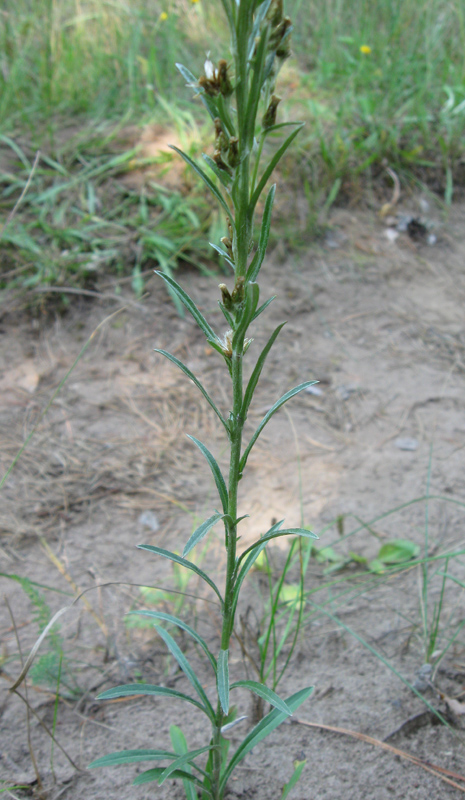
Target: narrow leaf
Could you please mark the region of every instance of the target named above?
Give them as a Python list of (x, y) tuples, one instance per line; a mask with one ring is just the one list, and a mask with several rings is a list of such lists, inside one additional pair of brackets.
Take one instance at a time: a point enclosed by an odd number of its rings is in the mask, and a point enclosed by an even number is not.
[(219, 180), (227, 190), (230, 186), (233, 179), (229, 172), (225, 170), (219, 168), (215, 162), (211, 157), (204, 153), (202, 153), (202, 157)]
[(230, 220), (232, 226), (234, 226), (234, 221), (232, 213), (220, 191), (206, 173), (186, 154), (174, 145), (170, 145), (171, 149), (177, 152), (191, 167), (199, 176), (204, 182), (223, 208)]
[(244, 396), (242, 410), (242, 417), (245, 419), (259, 379), (267, 356), (281, 330), (286, 323), (282, 323), (275, 329), (267, 343), (263, 349), (258, 359), (255, 367), (249, 380)]
[(137, 545), (138, 548), (144, 550), (155, 553), (159, 555), (183, 566), (197, 574), (200, 577), (212, 588), (218, 597), (222, 607), (223, 605), (223, 600), (220, 591), (216, 585), (207, 574), (197, 567), (193, 562), (189, 561), (174, 553), (152, 545)]
[(162, 773), (159, 778), (158, 782), (159, 786), (163, 784), (165, 780), (171, 776), (173, 772), (187, 764), (189, 764), (198, 756), (211, 749), (211, 745), (179, 755)]
[(319, 381), (308, 381), (299, 385), (282, 396), (269, 410), (262, 420), (248, 444), (241, 459), (239, 467), (241, 473), (244, 468), (251, 450), (262, 430), (270, 419), (288, 400), (308, 387), (318, 382)]
[(186, 657), (176, 642), (166, 630), (157, 625), (154, 625), (157, 631), (178, 663), (184, 673), (196, 691), (202, 702), (204, 709), (213, 722), (215, 715), (213, 709), (199, 680)]
[(176, 690), (161, 686), (146, 684), (130, 684), (118, 686), (106, 691), (97, 696), (96, 700), (106, 700), (124, 697), (130, 697), (142, 695), (163, 696), (187, 701), (207, 713), (205, 707), (195, 699)]
[(292, 712), (286, 703), (272, 690), (262, 684), (255, 681), (247, 680), (243, 680), (231, 684), (231, 689), (238, 687), (243, 687), (248, 689), (271, 704), (286, 715), (291, 716)]
[(197, 446), (206, 459), (210, 467), (221, 501), (222, 507), (225, 514), (228, 510), (228, 492), (225, 481), (218, 464), (211, 453), (205, 445), (193, 436), (187, 434), (188, 438)]
[[(261, 539), (258, 543), (256, 548), (250, 551), (246, 558), (244, 563), (235, 581), (233, 595), (233, 617), (236, 608), (241, 587), (244, 580), (247, 574), (260, 554), (267, 544), (267, 540)], [(276, 522), (269, 530), (266, 535), (269, 535), (279, 530), (283, 522), (283, 520)], [(242, 557), (239, 557), (237, 566), (239, 566)]]
[[(180, 755), (188, 752), (188, 746), (184, 735), (181, 729), (175, 725), (170, 725), (170, 736), (173, 747), (176, 753)], [(186, 797), (186, 800), (198, 800), (198, 796), (192, 783), (186, 780), (183, 780), (183, 786)], [(190, 768), (187, 764), (186, 770), (190, 775), (191, 771)]]
[(228, 666), (229, 651), (221, 649), (218, 656), (217, 669), (217, 683), (218, 695), (222, 709), (225, 714), (228, 714), (229, 710), (229, 664)]
[(289, 794), (299, 780), (302, 772), (306, 764), (306, 760), (301, 761), (294, 761), (294, 772), (289, 782), (285, 784), (283, 788), (283, 792), (280, 800), (286, 800)]
[(189, 296), (173, 278), (165, 273), (155, 270), (155, 274), (159, 275), (178, 296), (182, 303), (193, 317), (200, 328), (204, 333), (208, 340), (215, 340), (220, 341), (219, 338), (203, 316), (198, 308)]
[(272, 210), (276, 189), (276, 184), (273, 184), (267, 196), (264, 209), (260, 233), (258, 248), (256, 253), (249, 267), (247, 274), (247, 280), (255, 281), (257, 277), (265, 257), (269, 236), (271, 224)]
[(300, 131), (304, 123), (295, 123), (298, 124), (298, 128), (290, 134), (281, 147), (276, 152), (266, 168), (258, 185), (250, 201), (249, 209), (249, 213), (253, 213), (254, 210), (259, 198), (265, 187), (267, 182), (276, 166), (294, 139)]
[(234, 263), (226, 251), (222, 249), (222, 248), (211, 242), (209, 242), (210, 246), (222, 257), (223, 257), (230, 266), (234, 269), (235, 267)]
[(296, 535), (312, 539), (319, 539), (318, 535), (309, 530), (298, 528), (290, 528), (267, 534), (244, 551), (240, 557), (239, 563), (244, 556), (257, 547), (275, 538), (290, 535)]
[(172, 615), (162, 612), (142, 609), (144, 610), (141, 610), (130, 612), (130, 614), (145, 616), (169, 622), (175, 625), (190, 634), (192, 637), (202, 648), (210, 662), (216, 674), (216, 661), (203, 638), (195, 630), (182, 620)]
[[(221, 779), (220, 790), (224, 788), (232, 772), (237, 765), (253, 747), (265, 738), (289, 716), (278, 709), (274, 709), (260, 721), (245, 738), (236, 751), (228, 765)], [(285, 701), (292, 713), (312, 694), (314, 687), (309, 687), (300, 691), (287, 698)]]
[(189, 539), (184, 548), (183, 553), (183, 557), (187, 556), (190, 551), (204, 538), (211, 529), (224, 515), (217, 512), (209, 518), (196, 529)]
[(198, 84), (198, 80), (185, 66), (179, 63), (174, 64), (178, 70), (186, 81), (188, 86), (192, 88), (197, 88)]
[[(158, 781), (164, 771), (164, 767), (157, 767), (146, 771), (137, 776), (133, 781), (133, 785), (141, 785), (149, 782)], [(195, 784), (198, 787), (205, 791), (201, 782), (196, 777), (184, 770), (176, 770), (169, 776), (173, 779), (177, 779), (177, 778), (188, 781)]]
[(170, 758), (171, 759), (176, 758), (176, 753), (160, 750), (138, 749), (140, 750), (129, 750), (117, 751), (99, 758), (90, 763), (87, 768), (104, 767), (138, 762), (142, 761), (159, 760)]
[(254, 318), (253, 316), (252, 322), (273, 302), (276, 297), (277, 296), (273, 296), (265, 302), (255, 313)]
[[(176, 365), (194, 383), (205, 398), (222, 423), (229, 435), (229, 429), (228, 424), (212, 399), (204, 387), (187, 366), (173, 355), (161, 349), (155, 348), (154, 351), (159, 353)], [(210, 343), (214, 346), (213, 342)]]

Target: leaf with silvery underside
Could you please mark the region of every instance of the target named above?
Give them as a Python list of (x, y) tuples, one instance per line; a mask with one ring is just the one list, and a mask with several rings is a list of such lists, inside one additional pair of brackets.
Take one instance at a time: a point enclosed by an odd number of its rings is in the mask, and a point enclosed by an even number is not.
[(131, 615), (137, 615), (149, 617), (171, 623), (175, 625), (190, 634), (193, 639), (198, 643), (205, 653), (213, 668), (216, 674), (216, 661), (203, 638), (195, 630), (182, 620), (170, 614), (163, 612), (142, 609), (140, 610), (130, 612)]
[(212, 749), (211, 745), (203, 747), (180, 755), (160, 774), (157, 784), (162, 785), (166, 779), (170, 777), (172, 773), (188, 764), (195, 768), (202, 773), (205, 774), (203, 770), (201, 770), (193, 763), (195, 758)]
[(176, 563), (194, 572), (200, 577), (214, 590), (220, 601), (222, 608), (223, 606), (223, 599), (218, 588), (211, 578), (191, 561), (183, 558), (177, 554), (152, 545), (143, 545), (136, 545), (140, 549), (152, 552)]
[(160, 696), (169, 697), (173, 699), (179, 699), (190, 703), (200, 709), (210, 717), (210, 716), (203, 704), (199, 702), (195, 699), (176, 690), (160, 686), (148, 684), (128, 684), (115, 687), (102, 693), (97, 696), (96, 700), (108, 700), (123, 697), (133, 697), (143, 695)]
[(228, 714), (229, 710), (229, 665), (228, 661), (229, 655), (229, 651), (227, 650), (220, 649), (217, 662), (217, 684), (218, 696), (224, 714)]
[(280, 530), (277, 532), (267, 534), (244, 551), (238, 560), (238, 564), (242, 559), (243, 557), (257, 547), (275, 538), (282, 537), (280, 536), (294, 535), (312, 539), (318, 539), (319, 537), (313, 532), (303, 528), (290, 528), (288, 529)]
[(113, 766), (144, 761), (170, 759), (176, 758), (176, 753), (163, 750), (140, 749), (138, 750), (129, 750), (117, 751), (99, 758), (89, 764), (87, 768)]
[(247, 280), (255, 281), (257, 277), (265, 256), (269, 237), (271, 222), (272, 210), (276, 189), (276, 183), (270, 189), (266, 199), (263, 215), (260, 233), (258, 248), (247, 271)]
[(259, 182), (250, 201), (249, 208), (249, 213), (253, 214), (256, 205), (273, 171), (285, 153), (296, 136), (297, 136), (304, 124), (305, 123), (295, 123), (299, 127), (294, 131), (293, 131), (273, 156), (266, 168)]
[(248, 689), (288, 716), (292, 716), (292, 711), (282, 699), (272, 690), (260, 683), (250, 680), (243, 680), (231, 684), (230, 689), (238, 688), (242, 687)]
[(197, 91), (198, 85), (198, 79), (183, 65), (179, 63), (174, 64), (178, 70), (184, 78), (187, 83), (186, 85), (190, 88), (195, 88)]
[(168, 632), (162, 627), (155, 625), (157, 631), (176, 660), (190, 682), (196, 691), (202, 703), (207, 714), (214, 723), (215, 718), (214, 711), (200, 682), (188, 660), (178, 645)]
[(227, 487), (219, 466), (212, 454), (205, 445), (193, 436), (187, 434), (187, 437), (195, 444), (206, 459), (210, 467), (220, 498), (224, 513), (227, 513), (228, 507), (228, 492)]
[(183, 557), (187, 556), (190, 551), (204, 538), (215, 524), (221, 519), (223, 519), (224, 515), (217, 512), (209, 518), (198, 527), (191, 536), (185, 546), (183, 552)]
[(269, 410), (262, 420), (249, 442), (242, 456), (239, 467), (240, 472), (242, 472), (246, 464), (250, 452), (258, 437), (267, 423), (276, 412), (290, 399), (308, 387), (319, 382), (317, 381), (308, 381), (299, 385), (282, 396)]
[[(173, 747), (177, 754), (181, 755), (188, 752), (188, 746), (184, 735), (181, 729), (175, 725), (170, 725), (170, 736)], [(198, 796), (192, 783), (187, 780), (183, 780), (183, 786), (186, 797), (186, 800), (198, 800)], [(191, 775), (191, 769), (189, 765), (186, 765), (185, 770)]]
[(219, 337), (218, 337), (201, 313), (196, 305), (189, 296), (173, 278), (165, 273), (155, 270), (155, 274), (159, 275), (178, 296), (183, 305), (193, 317), (197, 324), (204, 333), (208, 340), (220, 341)]
[(202, 153), (203, 158), (210, 168), (218, 178), (224, 187), (228, 190), (232, 182), (232, 177), (226, 170), (220, 169), (212, 158), (206, 154)]
[[(229, 429), (228, 424), (212, 399), (200, 382), (186, 365), (174, 356), (166, 351), (156, 348), (153, 351), (160, 353), (178, 367), (195, 384), (207, 401), (222, 423), (229, 434)], [(211, 345), (217, 349), (214, 342), (210, 342)]]
[(244, 396), (242, 407), (242, 417), (245, 419), (259, 379), (267, 356), (270, 350), (281, 330), (286, 323), (281, 323), (274, 331), (260, 354), (247, 386)]
[(209, 177), (190, 157), (174, 145), (170, 145), (171, 149), (178, 153), (184, 160), (196, 173), (203, 181), (220, 204), (227, 215), (233, 228), (234, 228), (234, 219), (233, 214), (226, 202), (222, 194)]
[[(230, 761), (222, 777), (219, 791), (223, 790), (232, 772), (237, 765), (253, 747), (265, 738), (289, 716), (278, 709), (274, 709), (260, 721), (245, 738), (239, 746)], [(301, 690), (287, 698), (285, 701), (292, 713), (312, 694), (314, 687), (312, 686)]]

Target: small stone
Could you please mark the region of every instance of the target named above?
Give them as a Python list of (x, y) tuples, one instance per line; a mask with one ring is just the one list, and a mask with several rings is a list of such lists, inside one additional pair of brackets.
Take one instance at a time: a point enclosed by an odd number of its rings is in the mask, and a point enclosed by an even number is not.
[(316, 385), (311, 385), (305, 389), (306, 392), (312, 395), (317, 396), (323, 396), (323, 392), (321, 388)]
[(418, 692), (423, 693), (430, 687), (433, 668), (431, 664), (425, 663), (415, 672), (416, 678), (413, 684), (413, 688)]
[(147, 527), (153, 532), (158, 532), (160, 525), (158, 519), (154, 512), (148, 510), (143, 512), (139, 515), (138, 522), (142, 527)]
[(417, 439), (411, 438), (399, 438), (395, 440), (395, 445), (398, 449), (406, 451), (415, 451), (418, 447), (419, 444)]

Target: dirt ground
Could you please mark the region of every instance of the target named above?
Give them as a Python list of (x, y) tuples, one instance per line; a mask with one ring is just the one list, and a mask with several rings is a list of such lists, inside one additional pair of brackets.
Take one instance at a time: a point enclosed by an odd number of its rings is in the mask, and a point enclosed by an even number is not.
[[(215, 504), (210, 473), (185, 432), (202, 439), (224, 464), (225, 443), (194, 385), (152, 349), (163, 348), (182, 358), (210, 389), (221, 409), (229, 409), (229, 387), (221, 360), (208, 348), (191, 319), (177, 317), (163, 286), (153, 278), (139, 304), (129, 293), (116, 302), (89, 303), (79, 297), (67, 315), (46, 326), (3, 309), (1, 323), (1, 464), (3, 473), (36, 422), (37, 430), (3, 488), (0, 518), (1, 593), (7, 600), (0, 611), (1, 663), (0, 776), (20, 786), (10, 796), (40, 792), (30, 754), (31, 746), (46, 796), (52, 800), (181, 799), (182, 785), (131, 787), (131, 780), (144, 766), (86, 771), (88, 762), (114, 749), (169, 746), (169, 724), (181, 723), (191, 748), (205, 745), (205, 732), (195, 713), (147, 698), (99, 703), (94, 696), (116, 684), (142, 679), (183, 689), (185, 681), (151, 629), (130, 627), (123, 615), (145, 603), (136, 584), (185, 591), (190, 595), (158, 595), (161, 605), (184, 615), (217, 648), (220, 616), (211, 596), (192, 578), (187, 585), (162, 561), (134, 547), (139, 542), (180, 550), (197, 521), (210, 515)], [(319, 393), (300, 393), (268, 425), (251, 457), (240, 501), (244, 547), (276, 518), (297, 526), (302, 518), (336, 552), (374, 558), (383, 542), (402, 537), (424, 546), (426, 508), (430, 556), (464, 546), (463, 509), (455, 500), (465, 500), (465, 243), (464, 206), (453, 207), (446, 219), (432, 201), (408, 200), (398, 213), (425, 213), (435, 225), (435, 244), (390, 229), (374, 214), (335, 209), (325, 238), (292, 255), (277, 246), (262, 273), (262, 298), (277, 296), (271, 308), (260, 317), (252, 350), (255, 356), (278, 322), (289, 320), (271, 354), (248, 421), (249, 434), (279, 395), (306, 379), (319, 379)], [(291, 796), (296, 800), (453, 799), (465, 792), (465, 755), (461, 695), (465, 690), (465, 634), (459, 630), (422, 697), (445, 716), (450, 726), (435, 724), (424, 702), (401, 679), (413, 683), (424, 660), (420, 574), (418, 566), (375, 579), (359, 563), (328, 575), (327, 565), (312, 557), (308, 570), (305, 626), (279, 690), (282, 697), (313, 683), (316, 691), (295, 716), (302, 722), (284, 724), (249, 754), (231, 780), (228, 797), (278, 800), (297, 760), (308, 759), (302, 778)], [(24, 657), (37, 637), (40, 624), (85, 588), (90, 590), (58, 622), (57, 641), (46, 640), (37, 656), (43, 656), (64, 649), (59, 703), (52, 683), (28, 681), (30, 747), (28, 743), (26, 707), (7, 690), (20, 670), (16, 635)], [(436, 659), (465, 619), (465, 591), (451, 578), (446, 581), (437, 642)], [(188, 270), (177, 277), (218, 330), (223, 330), (216, 280)], [(238, 625), (252, 652), (262, 611), (263, 574), (253, 573), (240, 605)], [(367, 735), (457, 774), (441, 777), (397, 754), (323, 726), (334, 726)], [(223, 556), (219, 531), (198, 558), (222, 580)], [(249, 717), (230, 734), (236, 744), (251, 724), (249, 697), (237, 694), (238, 710)], [(251, 672), (236, 641), (232, 650), (232, 672), (237, 678)], [(213, 692), (212, 677), (187, 641), (191, 661), (202, 676), (207, 692)], [(441, 594), (441, 574), (429, 586), (429, 626)], [(445, 568), (456, 580), (465, 581), (465, 562), (455, 558)], [(34, 602), (12, 576), (40, 583)], [(92, 333), (92, 340), (60, 392), (53, 394)], [(443, 499), (413, 503), (387, 517), (380, 515), (424, 496), (428, 492)], [(276, 571), (285, 557), (283, 549), (271, 549)], [(42, 724), (56, 731), (54, 750)], [(459, 699), (455, 709), (443, 697)]]

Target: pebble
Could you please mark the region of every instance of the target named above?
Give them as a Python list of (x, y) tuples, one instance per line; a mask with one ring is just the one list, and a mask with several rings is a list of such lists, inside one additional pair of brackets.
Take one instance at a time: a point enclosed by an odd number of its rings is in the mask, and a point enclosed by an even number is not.
[(406, 451), (415, 451), (418, 447), (419, 443), (417, 439), (411, 438), (399, 438), (395, 440), (395, 445), (398, 449)]
[(138, 522), (140, 526), (148, 528), (153, 532), (157, 532), (159, 530), (160, 526), (158, 519), (154, 512), (148, 510), (143, 512), (139, 515)]

